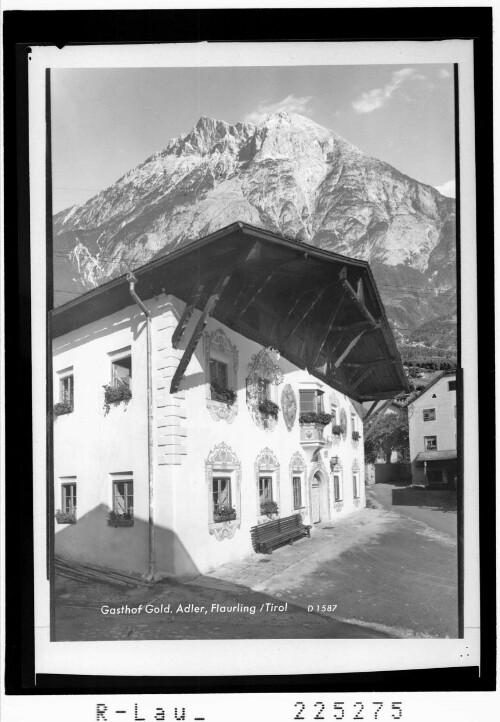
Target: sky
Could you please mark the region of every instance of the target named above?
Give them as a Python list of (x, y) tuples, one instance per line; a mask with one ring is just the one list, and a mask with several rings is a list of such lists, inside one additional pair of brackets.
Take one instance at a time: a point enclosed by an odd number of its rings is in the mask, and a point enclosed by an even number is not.
[(51, 78), (53, 209), (55, 213), (74, 204), (83, 203), (155, 152), (164, 148), (171, 138), (190, 131), (202, 114), (232, 123), (243, 122), (259, 123), (272, 113), (282, 110), (301, 114), (341, 135), (367, 154), (389, 163), (412, 178), (435, 187), (446, 195), (454, 196), (455, 157), (453, 70), (451, 65), (413, 64), (409, 65), (251, 67), (54, 69)]

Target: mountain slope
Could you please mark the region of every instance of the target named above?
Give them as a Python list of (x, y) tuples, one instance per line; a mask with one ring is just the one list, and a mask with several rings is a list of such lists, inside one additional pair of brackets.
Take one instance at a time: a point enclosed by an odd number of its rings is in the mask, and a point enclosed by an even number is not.
[(191, 131), (171, 140), (163, 151), (159, 151), (82, 206), (65, 210), (54, 217), (54, 231), (56, 304), (188, 242), (239, 220), (340, 253), (367, 260), (371, 263), (391, 320), (400, 327), (402, 335), (431, 319), (452, 313), (456, 290), (455, 267), (455, 202), (432, 188), (407, 177), (388, 164), (368, 156), (340, 136), (300, 115), (276, 113), (258, 126), (240, 123), (233, 125), (203, 116)]

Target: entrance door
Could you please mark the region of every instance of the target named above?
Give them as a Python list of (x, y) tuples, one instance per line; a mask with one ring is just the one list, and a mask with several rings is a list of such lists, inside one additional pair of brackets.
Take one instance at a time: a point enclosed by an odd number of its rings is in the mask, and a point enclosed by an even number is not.
[(318, 523), (321, 521), (320, 500), (320, 494), (319, 479), (315, 475), (312, 482), (311, 491), (311, 496), (312, 518), (313, 523)]

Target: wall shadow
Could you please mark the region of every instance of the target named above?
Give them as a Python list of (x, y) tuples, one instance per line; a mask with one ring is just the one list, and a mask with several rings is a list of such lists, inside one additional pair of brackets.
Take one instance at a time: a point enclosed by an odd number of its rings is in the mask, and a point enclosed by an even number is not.
[(397, 506), (415, 506), (432, 510), (438, 510), (447, 513), (456, 513), (457, 505), (457, 495), (455, 490), (447, 490), (449, 489), (437, 490), (424, 489), (409, 487), (392, 489), (392, 505)]

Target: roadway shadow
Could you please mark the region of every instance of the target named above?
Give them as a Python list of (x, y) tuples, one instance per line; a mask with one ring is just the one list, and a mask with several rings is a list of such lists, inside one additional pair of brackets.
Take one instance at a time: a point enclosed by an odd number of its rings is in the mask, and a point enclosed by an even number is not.
[(441, 511), (445, 513), (456, 513), (457, 505), (457, 498), (456, 491), (451, 489), (435, 490), (411, 487), (392, 489), (392, 506), (415, 506), (432, 510)]

